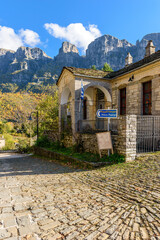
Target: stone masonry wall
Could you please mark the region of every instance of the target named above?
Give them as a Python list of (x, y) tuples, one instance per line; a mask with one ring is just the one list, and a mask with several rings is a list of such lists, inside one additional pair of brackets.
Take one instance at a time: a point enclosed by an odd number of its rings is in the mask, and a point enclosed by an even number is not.
[(126, 155), (126, 161), (130, 161), (135, 160), (136, 154), (136, 143), (137, 127), (137, 116), (135, 115), (129, 115), (127, 116), (126, 117), (126, 152), (125, 157)]
[[(156, 63), (147, 66), (140, 69), (135, 70), (131, 73), (127, 73), (123, 75), (118, 77), (112, 81), (112, 107), (119, 110), (120, 106), (120, 89), (125, 88), (126, 88), (126, 114), (129, 115), (141, 115), (143, 112), (143, 83), (150, 81), (151, 81), (152, 85), (152, 110), (151, 108), (152, 115), (160, 115), (160, 62), (156, 62)], [(134, 77), (133, 81), (129, 81), (130, 77)]]
[[(128, 115), (126, 116), (119, 116), (117, 120), (118, 122), (117, 126), (118, 128), (118, 135), (112, 135), (112, 139), (114, 152), (116, 152), (120, 154), (125, 156), (126, 160), (127, 161), (131, 161), (135, 159), (136, 155), (136, 135), (137, 119), (137, 115)], [(61, 140), (63, 143), (65, 147), (71, 147), (76, 143), (75, 139), (77, 138), (81, 138), (81, 140), (83, 143), (83, 147), (85, 152), (98, 153), (98, 146), (97, 141), (96, 134), (77, 134), (73, 137), (72, 135), (67, 135)]]
[(72, 135), (68, 135), (64, 136), (64, 138), (60, 141), (62, 141), (65, 147), (72, 147), (74, 144), (74, 139)]
[(118, 117), (117, 122), (118, 120), (117, 125), (118, 135), (116, 135), (112, 136), (113, 146), (114, 152), (116, 152), (120, 154), (125, 155), (126, 153), (126, 120), (125, 116), (120, 116), (122, 117)]
[(137, 116), (135, 115), (129, 115), (125, 116), (119, 116), (117, 120), (118, 122), (118, 135), (112, 136), (113, 142), (114, 151), (118, 152), (120, 154), (124, 155), (126, 159), (126, 161), (131, 161), (135, 159), (136, 155), (136, 142), (137, 120)]
[(82, 134), (82, 138), (84, 151), (94, 153), (98, 153), (98, 145), (97, 141), (96, 134)]

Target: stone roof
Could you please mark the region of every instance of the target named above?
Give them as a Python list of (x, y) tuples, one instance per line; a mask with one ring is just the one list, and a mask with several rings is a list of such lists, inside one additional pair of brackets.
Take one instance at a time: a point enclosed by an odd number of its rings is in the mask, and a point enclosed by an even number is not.
[(95, 78), (95, 77), (98, 78), (105, 78), (106, 75), (109, 75), (107, 74), (111, 72), (107, 71), (109, 72), (105, 72), (101, 70), (87, 69), (83, 68), (69, 67), (65, 67), (62, 69), (66, 69), (73, 73), (75, 75), (83, 76), (87, 76)]
[(107, 78), (112, 78), (117, 77), (121, 75), (126, 74), (131, 71), (134, 70), (135, 70), (140, 67), (142, 67), (147, 64), (151, 63), (156, 60), (160, 60), (160, 50), (155, 53), (147, 57), (145, 57), (141, 60), (137, 62), (131, 64), (117, 71), (109, 73), (106, 77)]

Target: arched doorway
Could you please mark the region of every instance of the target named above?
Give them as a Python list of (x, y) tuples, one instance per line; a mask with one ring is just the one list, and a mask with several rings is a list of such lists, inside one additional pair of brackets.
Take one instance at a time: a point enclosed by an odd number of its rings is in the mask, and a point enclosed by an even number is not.
[[(96, 98), (96, 113), (97, 111), (97, 110), (101, 109), (105, 109), (105, 101), (106, 103), (105, 99), (105, 95), (103, 91), (98, 88), (97, 87)], [(104, 129), (104, 119), (99, 119), (96, 115), (96, 128), (102, 130)]]
[(81, 129), (85, 131), (86, 131), (86, 129), (90, 131), (95, 130), (107, 130), (108, 126), (108, 124), (107, 120), (101, 119), (99, 117), (98, 119), (96, 114), (98, 109), (106, 109), (110, 107), (111, 107), (111, 96), (108, 90), (102, 86), (96, 85), (92, 86), (89, 86), (86, 90), (85, 88), (84, 94), (83, 109), (81, 112), (80, 117)]

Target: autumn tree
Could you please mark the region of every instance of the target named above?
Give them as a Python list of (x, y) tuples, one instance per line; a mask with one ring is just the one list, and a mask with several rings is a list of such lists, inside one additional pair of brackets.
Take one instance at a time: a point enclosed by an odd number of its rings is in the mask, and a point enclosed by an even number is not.
[(37, 109), (39, 113), (39, 121), (40, 129), (41, 131), (46, 130), (57, 130), (58, 128), (58, 92), (56, 91), (54, 95), (49, 95), (47, 96), (38, 104)]

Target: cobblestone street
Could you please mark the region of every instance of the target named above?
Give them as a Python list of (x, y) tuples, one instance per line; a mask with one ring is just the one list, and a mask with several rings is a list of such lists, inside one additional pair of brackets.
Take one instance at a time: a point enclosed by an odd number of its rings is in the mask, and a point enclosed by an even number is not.
[(160, 155), (151, 155), (147, 161), (141, 160), (131, 163), (115, 165), (100, 169), (86, 171), (73, 169), (40, 159), (36, 159), (29, 156), (20, 157), (15, 155), (11, 159), (6, 156), (0, 159), (0, 239), (17, 240), (38, 240), (42, 239), (46, 240), (71, 239), (78, 240), (82, 239), (91, 240), (95, 239), (100, 240), (110, 239), (115, 240), (138, 240), (142, 239), (149, 240), (155, 240), (160, 239)]

